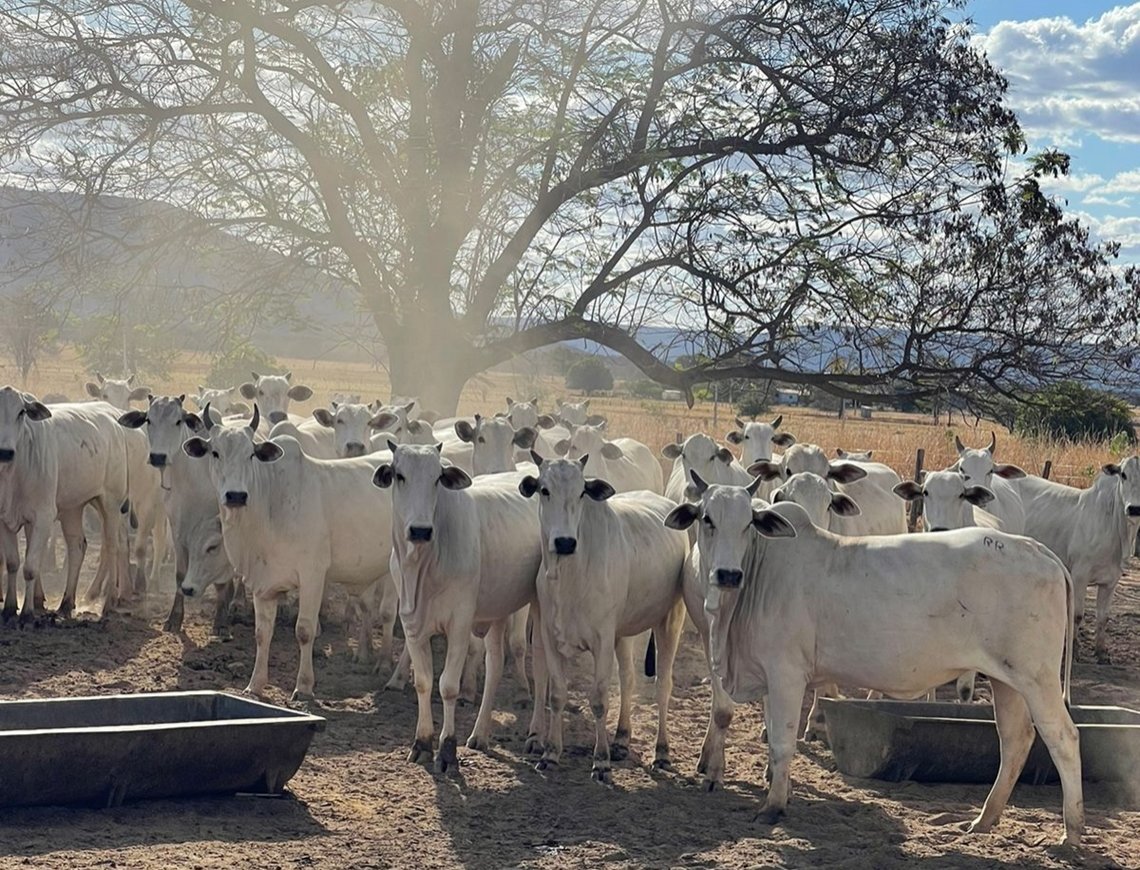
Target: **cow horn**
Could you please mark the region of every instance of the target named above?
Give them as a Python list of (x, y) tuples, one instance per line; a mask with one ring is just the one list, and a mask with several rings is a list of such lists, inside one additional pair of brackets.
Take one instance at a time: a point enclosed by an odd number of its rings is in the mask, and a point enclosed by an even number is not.
[(252, 433), (256, 433), (259, 427), (260, 421), (260, 412), (256, 401), (253, 406), (253, 412), (249, 427)]
[(690, 469), (690, 477), (698, 495), (703, 495), (708, 488), (708, 484), (699, 474), (695, 469)]
[(986, 450), (992, 455), (994, 454), (996, 446), (996, 433), (991, 429), (991, 440), (990, 444)]
[(202, 410), (202, 414), (205, 425), (206, 432), (209, 432), (213, 425), (211, 415), (210, 416), (211, 403), (208, 401)]
[(958, 435), (955, 435), (955, 443), (957, 451), (960, 454), (966, 450), (965, 446)]

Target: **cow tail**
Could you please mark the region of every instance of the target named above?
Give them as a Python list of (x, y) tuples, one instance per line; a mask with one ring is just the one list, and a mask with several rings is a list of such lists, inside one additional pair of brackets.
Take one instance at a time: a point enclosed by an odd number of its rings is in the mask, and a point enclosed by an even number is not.
[(1065, 577), (1067, 594), (1067, 613), (1065, 647), (1062, 665), (1063, 696), (1066, 706), (1071, 705), (1071, 677), (1075, 638), (1075, 627), (1074, 623), (1075, 607), (1075, 591), (1071, 575), (1068, 569), (1062, 564), (1062, 568)]
[(656, 677), (656, 655), (655, 632), (651, 631), (649, 640), (646, 651), (644, 667), (646, 677)]
[[(123, 445), (124, 461), (125, 483), (126, 492), (124, 500), (120, 507), (120, 513), (126, 515), (131, 512), (130, 491), (130, 456), (129, 439), (123, 433)], [(132, 514), (130, 518), (133, 528), (137, 529), (137, 518)]]

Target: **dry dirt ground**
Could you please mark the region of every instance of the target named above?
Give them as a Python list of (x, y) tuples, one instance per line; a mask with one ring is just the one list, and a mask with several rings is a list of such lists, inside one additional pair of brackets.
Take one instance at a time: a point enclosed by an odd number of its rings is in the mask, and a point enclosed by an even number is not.
[[(937, 866), (968, 868), (1140, 867), (1140, 800), (1095, 784), (1085, 787), (1088, 824), (1084, 849), (1074, 853), (1054, 846), (1062, 832), (1060, 787), (1019, 785), (1002, 821), (991, 835), (964, 836), (957, 826), (976, 812), (988, 790), (983, 786), (892, 784), (842, 777), (827, 749), (803, 745), (793, 767), (794, 796), (786, 820), (770, 828), (754, 818), (764, 796), (765, 747), (758, 741), (760, 715), (753, 705), (738, 709), (728, 748), (728, 788), (712, 795), (703, 793), (693, 772), (707, 720), (709, 691), (695, 633), (684, 638), (670, 723), (676, 774), (651, 774), (654, 713), (647, 682), (637, 706), (631, 758), (616, 766), (612, 790), (589, 781), (592, 728), (587, 711), (569, 715), (565, 762), (556, 773), (540, 774), (522, 753), (527, 710), (510, 700), (518, 691), (508, 676), (501, 691), (495, 747), (487, 756), (461, 748), (461, 777), (444, 777), (405, 761), (415, 721), (414, 695), (380, 691), (380, 678), (352, 664), (343, 628), (327, 617), (316, 666), (318, 702), (310, 708), (329, 719), (285, 796), (142, 802), (108, 810), (41, 808), (6, 810), (0, 821), (0, 866), (181, 868), (250, 867), (756, 867), (900, 867), (926, 860)], [(32, 629), (0, 628), (0, 696), (11, 698), (185, 689), (241, 690), (249, 676), (254, 646), (251, 626), (238, 623), (231, 641), (208, 640), (210, 601), (188, 608), (187, 630), (180, 636), (163, 633), (161, 608), (169, 603), (169, 566), (153, 589), (147, 616), (114, 614), (100, 621), (79, 620)], [(1093, 665), (1090, 639), (1082, 637), (1075, 679), (1075, 700), (1140, 707), (1140, 574), (1135, 565), (1117, 592), (1110, 630), (1113, 665)], [(269, 700), (284, 703), (295, 676), (297, 655), (291, 629), (279, 625), (273, 649)], [(464, 737), (473, 723), (474, 709), (460, 709), (459, 730)], [(82, 771), (82, 760), (63, 755), (58, 762)], [(93, 548), (84, 578), (90, 578), (96, 554)]]

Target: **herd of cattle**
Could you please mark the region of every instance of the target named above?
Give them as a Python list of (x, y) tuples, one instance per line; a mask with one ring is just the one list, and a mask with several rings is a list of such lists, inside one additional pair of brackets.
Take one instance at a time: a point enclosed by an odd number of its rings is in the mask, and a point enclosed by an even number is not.
[[(511, 402), (496, 415), (436, 420), (413, 401), (361, 404), (358, 397), (335, 401), (304, 418), (289, 414), (289, 402), (313, 395), (289, 376), (260, 376), (234, 390), (199, 390), (193, 412), (183, 396), (147, 396), (147, 388), (100, 377), (87, 387), (95, 402), (46, 404), (9, 386), (0, 390), (0, 539), (6, 563), (4, 618), (17, 615), (18, 530), (27, 536), (21, 621), (44, 607), (40, 572), (57, 517), (66, 543), (66, 588), (58, 611), (71, 614), (85, 547), (83, 510), (91, 504), (102, 519), (100, 562), (87, 598), (109, 606), (145, 591), (147, 541), (160, 565), (169, 521), (178, 587), (166, 628), (180, 630), (184, 600), (216, 586), (215, 628), (222, 631), (237, 583), (253, 597), (257, 654), (247, 692), (260, 693), (269, 681), (268, 655), (281, 595), (296, 594), (299, 658), (295, 698), (314, 691), (313, 649), (327, 583), (339, 584), (351, 595), (358, 617), (357, 656), (371, 658), (374, 625), (382, 634), (379, 661), (389, 663), (397, 612), (407, 641), (388, 686), (413, 678), (419, 708), (411, 758), (447, 770), (458, 765), (455, 710), (461, 691), (473, 691), (478, 649), (485, 663), (484, 693), (468, 747), (488, 748), (497, 688), (509, 649), (524, 686), (529, 643), (535, 688), (527, 747), (544, 770), (560, 763), (568, 668), (577, 653), (589, 650), (594, 661), (589, 703), (597, 726), (592, 778), (610, 783), (612, 762), (628, 753), (637, 639), (649, 632), (645, 671), (656, 676), (658, 723), (654, 766), (670, 766), (667, 720), (673, 665), (687, 614), (700, 633), (711, 674), (712, 710), (698, 768), (709, 790), (723, 783), (725, 742), (735, 703), (762, 698), (770, 760), (766, 817), (785, 811), (804, 691), (830, 692), (839, 683), (912, 699), (952, 679), (968, 701), (977, 671), (989, 677), (1003, 758), (998, 777), (971, 830), (988, 830), (1001, 814), (1038, 730), (1061, 775), (1067, 841), (1079, 841), (1084, 817), (1077, 734), (1067, 710), (1069, 669), (1088, 584), (1097, 587), (1096, 652), (1104, 657), (1108, 606), (1140, 525), (1140, 458), (1106, 465), (1087, 490), (1063, 486), (995, 461), (995, 440), (982, 450), (963, 446), (953, 467), (907, 482), (867, 452), (832, 458), (770, 422), (741, 422), (726, 438), (740, 456), (704, 433), (664, 448), (674, 467), (666, 480), (659, 459), (640, 441), (608, 437), (605, 419), (589, 415), (588, 400), (541, 415), (536, 402)], [(442, 633), (448, 642), (439, 682), (444, 717), (435, 754), (430, 639)], [(620, 713), (612, 743), (605, 719), (615, 660), (620, 682)], [(927, 534), (906, 534), (906, 502), (921, 498)]]

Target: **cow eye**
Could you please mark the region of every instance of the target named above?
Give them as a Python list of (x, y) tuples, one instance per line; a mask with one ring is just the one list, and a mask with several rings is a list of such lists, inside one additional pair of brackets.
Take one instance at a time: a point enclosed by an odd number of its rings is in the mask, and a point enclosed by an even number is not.
[(540, 492), (543, 497), (549, 497), (550, 495), (549, 489), (545, 487), (541, 488)]
[(485, 443), (485, 439), (482, 435), (477, 438), (478, 443)]
[(702, 522), (704, 523), (706, 527), (709, 531), (713, 531), (716, 528), (713, 522), (707, 515), (702, 518)]
[(17, 416), (19, 418), (25, 416), (26, 412), (26, 410), (24, 409), (20, 409)]
[(1127, 478), (1126, 474), (1122, 471), (1120, 475), (1122, 481), (1126, 481), (1128, 479)]
[(219, 547), (215, 544), (211, 544), (206, 548), (206, 552), (209, 554), (215, 553)]
[(183, 422), (181, 419), (175, 421), (175, 425), (177, 426), (181, 426)]
[(214, 459), (220, 459), (219, 455), (217, 451), (211, 451), (211, 454)]
[(406, 482), (405, 476), (402, 474), (397, 472), (395, 475), (395, 479), (397, 482), (402, 484)]

